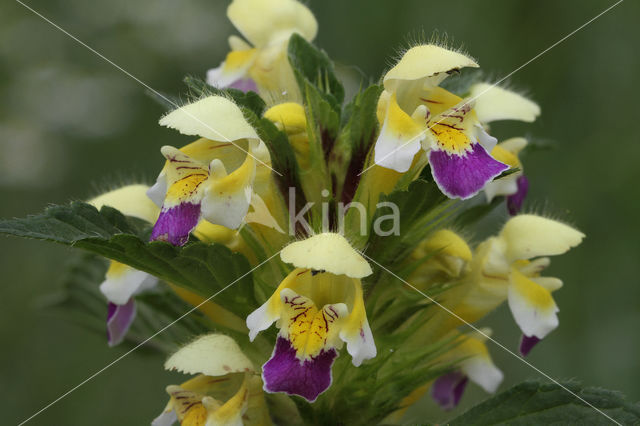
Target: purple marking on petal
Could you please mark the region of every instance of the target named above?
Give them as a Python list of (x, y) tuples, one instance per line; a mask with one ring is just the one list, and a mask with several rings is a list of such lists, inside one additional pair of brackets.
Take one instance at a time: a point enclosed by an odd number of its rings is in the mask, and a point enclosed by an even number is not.
[(107, 323), (107, 337), (109, 346), (115, 346), (122, 342), (132, 323), (135, 317), (136, 313), (135, 299), (131, 298), (125, 305), (119, 305), (109, 302), (108, 306)]
[(525, 358), (533, 348), (535, 346), (542, 340), (535, 336), (527, 336), (523, 334), (521, 340), (519, 350), (520, 354)]
[(432, 174), (441, 191), (450, 198), (458, 198), (467, 199), (478, 193), (491, 180), (510, 167), (494, 159), (487, 152), (479, 143), (474, 143), (471, 150), (462, 155), (450, 154), (445, 151), (432, 149), (429, 154), (429, 158)]
[(182, 246), (188, 241), (189, 233), (195, 228), (199, 221), (201, 213), (200, 204), (190, 203), (180, 203), (179, 205), (166, 209), (162, 209), (158, 219), (154, 226), (150, 240), (153, 241), (158, 240), (167, 241), (174, 245)]
[(467, 385), (468, 377), (458, 370), (438, 377), (434, 382), (431, 388), (431, 397), (440, 405), (443, 410), (451, 410), (457, 406)]
[(517, 189), (516, 193), (511, 195), (507, 197), (507, 207), (510, 215), (514, 216), (514, 215), (518, 214), (527, 195), (529, 187), (529, 182), (526, 176), (522, 175), (517, 178), (516, 185), (517, 183)]
[(314, 358), (301, 362), (296, 356), (296, 351), (288, 340), (279, 336), (276, 343), (271, 359), (264, 364), (262, 376), (264, 381), (264, 389), (269, 392), (284, 392), (290, 395), (298, 395), (313, 403), (318, 396), (330, 386), (332, 380), (331, 373), (331, 367), (338, 354), (335, 349), (323, 350)]
[(250, 78), (241, 79), (237, 80), (228, 86), (229, 88), (233, 88), (241, 91), (245, 93), (250, 92), (248, 91), (258, 92), (258, 87), (254, 80)]

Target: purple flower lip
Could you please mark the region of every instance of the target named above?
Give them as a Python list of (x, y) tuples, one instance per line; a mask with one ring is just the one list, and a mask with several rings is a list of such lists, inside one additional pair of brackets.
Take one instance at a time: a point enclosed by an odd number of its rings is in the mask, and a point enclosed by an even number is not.
[(107, 323), (107, 337), (109, 347), (115, 346), (122, 342), (135, 318), (136, 312), (135, 300), (132, 296), (125, 305), (117, 305), (111, 302), (108, 303)]
[(519, 350), (520, 354), (525, 358), (535, 346), (542, 340), (535, 336), (527, 336), (523, 334), (521, 340)]
[(249, 78), (242, 78), (237, 80), (228, 86), (230, 88), (236, 89), (246, 93), (250, 91), (258, 92), (258, 87), (256, 83), (253, 79)]
[(437, 378), (434, 382), (431, 388), (431, 397), (440, 405), (443, 410), (451, 410), (457, 406), (463, 394), (468, 382), (468, 377), (460, 371), (453, 371)]
[(516, 182), (517, 186), (517, 192), (507, 197), (507, 208), (510, 215), (513, 216), (518, 214), (527, 195), (529, 187), (529, 182), (526, 176), (522, 175), (518, 177)]
[(152, 232), (150, 240), (154, 241), (158, 240), (163, 241), (167, 241), (176, 246), (183, 246), (188, 240), (190, 232), (196, 227), (200, 219), (201, 211), (200, 204), (190, 203), (186, 202), (170, 208), (162, 210)]
[(486, 184), (510, 167), (494, 159), (487, 152), (478, 142), (471, 145), (471, 150), (461, 155), (451, 154), (442, 150), (430, 150), (429, 155), (429, 161), (434, 179), (443, 193), (450, 198), (456, 198), (467, 199), (477, 194)]
[(271, 393), (284, 392), (290, 395), (298, 395), (313, 403), (321, 393), (328, 389), (332, 382), (331, 369), (333, 363), (338, 354), (335, 349), (323, 350), (317, 356), (310, 359), (301, 361), (296, 356), (296, 351), (287, 339), (279, 336), (271, 359), (264, 364), (262, 376), (264, 383), (264, 390)]

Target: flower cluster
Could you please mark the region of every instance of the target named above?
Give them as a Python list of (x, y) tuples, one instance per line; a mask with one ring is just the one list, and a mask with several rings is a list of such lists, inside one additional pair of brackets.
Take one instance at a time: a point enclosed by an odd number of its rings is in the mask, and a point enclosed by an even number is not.
[[(126, 261), (125, 255), (113, 255), (100, 290), (108, 302), (108, 345), (122, 343), (136, 318), (136, 299), (162, 287), (200, 310), (210, 332), (199, 336), (184, 335), (182, 341), (192, 340), (170, 356), (164, 367), (194, 376), (180, 385), (167, 386), (169, 402), (153, 425), (222, 425), (282, 423), (361, 424), (398, 422), (405, 410), (427, 392), (446, 410), (457, 405), (469, 380), (489, 392), (495, 392), (504, 376), (491, 360), (486, 343), (490, 330), (470, 327), (506, 301), (522, 334), (520, 351), (523, 356), (558, 326), (558, 308), (551, 294), (562, 286), (561, 280), (541, 275), (552, 257), (579, 245), (584, 235), (570, 226), (543, 216), (520, 213), (529, 187), (520, 156), (528, 142), (520, 136), (499, 142), (488, 126), (498, 120), (534, 121), (541, 111), (535, 103), (515, 92), (480, 80), (477, 62), (465, 53), (437, 44), (420, 44), (407, 50), (379, 82), (345, 100), (343, 86), (326, 54), (312, 45), (318, 26), (309, 8), (295, 0), (232, 0), (227, 15), (243, 37), (229, 38), (230, 52), (220, 66), (208, 71), (206, 81), (188, 80), (193, 98), (160, 118), (160, 124), (196, 139), (184, 147), (163, 146), (160, 150), (165, 162), (153, 186), (134, 184), (115, 189), (88, 201), (99, 210), (107, 205), (146, 224), (149, 247), (164, 247), (172, 253), (211, 246), (247, 261), (251, 279), (241, 294), (232, 281), (222, 290), (237, 297), (227, 305), (215, 298), (214, 292), (193, 285), (201, 270), (175, 262), (172, 271), (156, 278), (143, 259)], [(478, 243), (474, 236), (488, 233), (476, 224), (498, 201), (504, 201), (511, 216), (498, 233)], [(195, 249), (188, 253), (214, 274), (234, 267)], [(232, 307), (246, 307), (248, 316)]]

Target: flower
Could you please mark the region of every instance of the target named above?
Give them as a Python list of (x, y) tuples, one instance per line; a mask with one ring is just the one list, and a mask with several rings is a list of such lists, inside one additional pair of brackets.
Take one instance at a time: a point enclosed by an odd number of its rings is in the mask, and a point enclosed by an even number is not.
[(264, 96), (279, 96), (284, 94), (292, 98), (299, 98), (296, 80), (288, 60), (287, 51), (288, 41), (292, 34), (297, 33), (309, 41), (315, 38), (317, 31), (317, 22), (307, 7), (295, 0), (272, 0), (268, 2), (257, 0), (234, 0), (227, 9), (229, 19), (249, 43), (237, 36), (230, 36), (229, 41), (231, 51), (221, 65), (207, 72), (207, 83), (217, 87), (233, 87), (242, 90), (258, 90)]
[[(484, 83), (478, 83), (471, 86), (470, 91), (470, 97), (476, 100), (474, 109), (480, 121), (487, 130), (490, 122), (502, 120), (515, 120), (527, 122), (533, 122), (540, 115), (540, 107), (535, 103), (522, 95), (494, 84)], [(529, 185), (528, 180), (523, 173), (523, 167), (517, 155), (528, 145), (525, 138), (512, 138), (500, 143), (491, 151), (491, 155), (499, 161), (513, 168), (519, 168), (517, 172), (487, 184), (484, 189), (486, 195), (489, 202), (496, 196), (502, 195), (507, 196), (507, 207), (510, 214), (514, 215), (518, 213), (527, 194)]]
[[(114, 346), (122, 342), (135, 317), (136, 312), (134, 296), (139, 293), (154, 287), (157, 283), (157, 279), (148, 274), (116, 261), (112, 260), (105, 276), (105, 280), (100, 284), (100, 290), (108, 301), (107, 326), (107, 336), (109, 346)], [(105, 206), (116, 208), (124, 214), (153, 223), (159, 215), (159, 209), (151, 200), (146, 197), (147, 186), (138, 184), (125, 186), (108, 192), (92, 199), (88, 203), (99, 209)]]
[(472, 253), (471, 249), (462, 237), (450, 229), (440, 229), (421, 242), (411, 255), (411, 260), (415, 262), (421, 262), (409, 278), (409, 282), (418, 289), (425, 290), (429, 287), (436, 284), (453, 281), (461, 277), (466, 272), (467, 266), (472, 259)]
[(182, 134), (202, 136), (198, 140), (180, 149), (165, 145), (161, 150), (167, 161), (155, 184), (146, 194), (162, 208), (152, 233), (152, 240), (165, 240), (175, 245), (182, 245), (187, 242), (189, 234), (203, 218), (212, 223), (235, 229), (239, 227), (247, 214), (252, 197), (252, 187), (256, 173), (256, 161), (263, 166), (270, 162), (267, 148), (244, 118), (239, 108), (228, 99), (218, 96), (210, 96), (175, 110), (162, 118), (159, 124), (179, 130)]
[(496, 196), (507, 196), (507, 209), (511, 215), (516, 215), (520, 210), (528, 192), (529, 184), (527, 177), (523, 174), (523, 167), (518, 157), (519, 152), (526, 147), (527, 143), (526, 139), (522, 138), (512, 138), (498, 144), (494, 147), (491, 153), (493, 157), (508, 165), (513, 169), (518, 168), (518, 171), (500, 179), (495, 180), (487, 184), (484, 189), (489, 203)]
[[(297, 0), (229, 0), (228, 17), (241, 33), (229, 39), (231, 50), (218, 68), (208, 71), (208, 85), (196, 78), (185, 78), (192, 100), (162, 117), (158, 123), (192, 137), (184, 147), (162, 146), (163, 166), (153, 186), (131, 185), (90, 200), (102, 212), (82, 203), (52, 207), (37, 217), (0, 221), (0, 233), (51, 240), (113, 258), (99, 288), (108, 301), (107, 326), (109, 346), (123, 341), (129, 329), (149, 328), (168, 316), (178, 318), (154, 336), (194, 311), (197, 315), (153, 348), (165, 352), (173, 340), (193, 340), (169, 357), (164, 367), (191, 376), (167, 387), (168, 402), (152, 425), (165, 426), (178, 422), (183, 426), (299, 424), (394, 424), (428, 392), (444, 410), (456, 407), (470, 381), (494, 393), (503, 379), (484, 342), (489, 335), (472, 324), (506, 301), (522, 334), (520, 352), (524, 356), (558, 325), (558, 308), (551, 294), (563, 284), (559, 279), (541, 276), (551, 257), (578, 245), (585, 236), (568, 225), (536, 215), (518, 215), (529, 187), (519, 155), (528, 142), (522, 137), (499, 141), (490, 135), (493, 122), (501, 120), (535, 121), (541, 110), (535, 103), (510, 89), (464, 77), (445, 86), (444, 80), (464, 68), (478, 68), (476, 61), (464, 53), (430, 43), (407, 50), (379, 83), (365, 86), (367, 79), (334, 62), (311, 42), (318, 26), (309, 9)], [(92, 294), (80, 286), (90, 283), (96, 265), (89, 257), (73, 268), (61, 302), (93, 313)], [(486, 233), (481, 220), (493, 205), (505, 198), (511, 217), (499, 233), (473, 248), (465, 236)], [(490, 205), (458, 201), (471, 198), (483, 189)], [(148, 225), (103, 206), (110, 206), (153, 225), (147, 242)], [(144, 295), (158, 281), (144, 272), (158, 275), (162, 289)], [(136, 305), (145, 316), (135, 323)], [(461, 324), (472, 327), (476, 333), (465, 334)]]
[(136, 313), (135, 300), (134, 296), (144, 291), (155, 287), (158, 281), (155, 277), (124, 264), (112, 260), (105, 276), (105, 280), (101, 284), (99, 288), (108, 301), (107, 326), (107, 337), (109, 346), (115, 346), (122, 342), (132, 323), (135, 318)]
[(471, 86), (469, 95), (472, 99), (476, 99), (474, 109), (479, 121), (486, 126), (489, 123), (502, 120), (514, 120), (526, 122), (534, 122), (536, 118), (540, 115), (540, 108), (537, 104), (526, 97), (520, 94), (494, 84), (484, 82), (482, 83), (477, 83)]
[(533, 345), (558, 326), (557, 307), (551, 293), (563, 286), (560, 279), (540, 276), (541, 271), (550, 264), (549, 256), (563, 254), (580, 243), (584, 237), (582, 233), (563, 223), (535, 215), (517, 215), (506, 222), (499, 235), (490, 238), (478, 246), (474, 255), (469, 278), (470, 285), (467, 293), (460, 304), (455, 308), (455, 312), (466, 321), (475, 322), (507, 299), (513, 317), (525, 336), (523, 355), (530, 350)]
[(296, 267), (282, 282), (271, 297), (260, 307), (247, 317), (250, 340), (254, 339), (259, 332), (268, 328), (274, 321), (280, 330), (272, 356), (263, 367), (264, 389), (269, 392), (281, 392), (298, 395), (312, 402), (331, 385), (331, 367), (343, 343), (347, 343), (347, 351), (351, 355), (353, 364), (358, 366), (365, 360), (375, 357), (376, 349), (364, 306), (361, 278), (373, 273), (365, 259), (351, 247), (343, 236), (333, 233), (321, 233), (302, 241), (292, 243), (282, 250), (281, 257), (284, 262), (292, 264)]
[(443, 409), (449, 410), (457, 406), (469, 380), (483, 388), (487, 392), (494, 393), (503, 379), (503, 373), (496, 367), (492, 361), (485, 343), (488, 330), (483, 330), (484, 335), (477, 333), (466, 335), (461, 335), (458, 339), (458, 344), (444, 356), (443, 361), (454, 362), (459, 361), (456, 369), (437, 378), (431, 386), (431, 396)]
[(309, 170), (309, 138), (307, 132), (307, 121), (304, 106), (298, 103), (292, 102), (286, 102), (274, 106), (270, 108), (264, 113), (264, 117), (268, 119), (274, 123), (278, 129), (285, 132), (296, 156), (296, 161), (302, 170)]
[(134, 217), (152, 223), (157, 219), (159, 212), (158, 208), (146, 195), (146, 191), (148, 190), (148, 186), (140, 184), (131, 184), (107, 192), (95, 197), (87, 202), (99, 210), (104, 206), (115, 208), (125, 215)]
[(402, 418), (410, 406), (421, 400), (423, 395), (430, 390), (431, 396), (444, 410), (449, 410), (457, 406), (465, 390), (469, 380), (483, 388), (487, 392), (494, 393), (503, 379), (503, 374), (494, 364), (487, 349), (485, 341), (492, 332), (488, 329), (484, 329), (477, 332), (466, 334), (455, 332), (457, 336), (445, 337), (452, 340), (453, 347), (437, 359), (439, 363), (447, 365), (451, 364), (456, 366), (452, 370), (438, 377), (433, 381), (416, 388), (408, 395), (400, 401), (399, 408), (386, 419), (389, 423), (397, 424), (401, 423)]
[(165, 362), (165, 369), (178, 371), (188, 374), (198, 375), (180, 385), (171, 385), (166, 388), (170, 399), (162, 413), (152, 422), (152, 426), (170, 426), (177, 420), (183, 426), (244, 425), (272, 425), (268, 412), (260, 380), (251, 362), (244, 354), (233, 339), (227, 336), (218, 334), (209, 334), (201, 337), (177, 351)]
[(403, 173), (409, 170), (422, 146), (427, 155), (434, 179), (443, 193), (452, 198), (470, 198), (481, 190), (486, 184), (506, 170), (508, 166), (488, 155), (497, 141), (485, 132), (472, 106), (459, 97), (438, 86), (450, 73), (464, 67), (478, 67), (475, 61), (463, 54), (434, 45), (421, 45), (409, 49), (395, 66), (384, 77), (384, 91), (379, 100), (378, 113), (382, 128), (375, 145), (375, 164)]

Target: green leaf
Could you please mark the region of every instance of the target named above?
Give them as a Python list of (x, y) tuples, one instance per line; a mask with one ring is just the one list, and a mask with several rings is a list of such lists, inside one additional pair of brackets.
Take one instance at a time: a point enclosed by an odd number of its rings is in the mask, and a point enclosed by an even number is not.
[(380, 350), (376, 357), (354, 369), (348, 356), (342, 356), (336, 359), (333, 369), (333, 385), (310, 407), (306, 401), (296, 401), (304, 416), (307, 424), (331, 425), (335, 424), (354, 425), (363, 425), (386, 424), (381, 420), (400, 407), (401, 401), (414, 389), (434, 379), (445, 372), (449, 366), (438, 362), (437, 358), (451, 348), (451, 339), (442, 339), (432, 344), (424, 345), (417, 351), (400, 353), (400, 342), (391, 342), (385, 335), (376, 335), (377, 348), (393, 348), (393, 350)]
[[(209, 333), (213, 330), (220, 329), (220, 325), (215, 325), (210, 321), (198, 310), (194, 310), (192, 306), (182, 300), (172, 291), (165, 286), (161, 284), (161, 288), (156, 291), (146, 292), (135, 297), (137, 310), (136, 317), (126, 337), (127, 341), (131, 344), (137, 344), (149, 338), (163, 329), (162, 333), (157, 334), (150, 342), (166, 353), (171, 353), (197, 336)], [(228, 329), (223, 329), (225, 333), (230, 333)], [(187, 312), (191, 313), (185, 316)], [(165, 329), (170, 324), (172, 325)]]
[(323, 190), (331, 190), (332, 188), (327, 161), (338, 135), (340, 120), (339, 112), (333, 109), (331, 105), (315, 86), (306, 81), (303, 86), (304, 90), (305, 106), (309, 152), (309, 167), (301, 172), (301, 181), (307, 200), (314, 203), (312, 210), (312, 225), (318, 231), (317, 225), (321, 224), (322, 220), (321, 205), (324, 200), (321, 194)]
[(511, 167), (503, 172), (493, 180), (498, 180), (506, 177), (513, 174), (518, 172), (522, 170), (518, 167)]
[(88, 253), (73, 253), (67, 264), (60, 280), (60, 288), (56, 291), (42, 296), (37, 299), (37, 308), (50, 312), (60, 313), (69, 321), (91, 330), (105, 335), (106, 331), (107, 301), (99, 291), (98, 286), (104, 279), (107, 268), (107, 261), (101, 257)]
[(189, 99), (196, 100), (203, 97), (215, 95), (227, 97), (234, 101), (237, 105), (252, 111), (259, 117), (263, 114), (266, 104), (258, 94), (252, 91), (244, 92), (233, 88), (219, 89), (208, 84), (200, 78), (192, 76), (185, 76), (184, 83), (188, 86), (189, 92)]
[(134, 218), (126, 217), (115, 209), (104, 206), (100, 212), (94, 207), (82, 202), (74, 202), (69, 205), (56, 205), (48, 207), (43, 214), (30, 216), (20, 219), (0, 220), (0, 233), (10, 235), (52, 241), (70, 245), (85, 239), (106, 239), (117, 234), (131, 234), (141, 237), (148, 235), (149, 229), (145, 229), (146, 222)]
[(345, 107), (342, 120), (344, 124), (329, 158), (330, 169), (335, 186), (336, 198), (346, 204), (353, 199), (360, 180), (359, 174), (363, 169), (370, 149), (374, 142), (377, 134), (378, 124), (376, 113), (378, 100), (383, 88), (378, 85), (372, 85), (355, 96), (352, 102)]
[(298, 34), (293, 34), (289, 40), (288, 51), (289, 60), (297, 79), (301, 92), (305, 93), (305, 80), (319, 89), (332, 106), (337, 110), (344, 100), (344, 88), (335, 75), (334, 66), (328, 55), (311, 44)]
[[(318, 145), (321, 149), (323, 159), (327, 158), (333, 146), (340, 126), (340, 118), (338, 110), (333, 109), (329, 102), (325, 99), (316, 87), (308, 82), (305, 82), (304, 91), (305, 103), (307, 107), (307, 120), (314, 125), (309, 126), (312, 132), (316, 129), (320, 134)], [(314, 135), (309, 136), (314, 138)]]
[[(368, 254), (377, 261), (384, 265), (395, 264), (397, 259), (407, 259), (408, 255), (432, 230), (440, 225), (449, 215), (447, 210), (455, 201), (449, 200), (439, 189), (435, 183), (419, 179), (412, 183), (406, 191), (396, 191), (387, 196), (381, 198), (381, 202), (389, 202), (396, 206), (400, 212), (398, 236), (393, 234), (385, 236), (372, 233), (369, 242)], [(390, 214), (389, 209), (378, 209), (374, 218), (373, 223), (381, 216)]]
[(605, 416), (556, 384), (542, 383), (538, 381), (526, 381), (489, 399), (449, 422), (451, 426), (460, 425), (495, 425), (499, 424), (520, 425), (558, 424), (569, 425), (609, 425), (613, 423), (606, 415), (623, 425), (640, 424), (640, 405), (627, 402), (619, 392), (595, 388), (585, 388), (574, 382), (561, 383), (566, 387), (586, 401), (606, 414)]
[[(324, 190), (332, 191), (333, 187), (327, 163), (338, 136), (341, 116), (341, 106), (344, 99), (344, 88), (334, 73), (334, 65), (326, 53), (315, 47), (298, 34), (293, 34), (289, 40), (288, 49), (288, 57), (304, 102), (307, 122), (307, 131), (309, 142), (309, 167), (301, 171), (301, 181), (306, 200), (313, 203), (310, 213), (310, 224), (315, 231), (319, 231), (323, 224), (321, 207), (323, 202), (336, 203), (335, 194), (331, 195), (328, 200), (321, 195)], [(336, 223), (335, 217), (329, 217), (330, 226)], [(313, 179), (306, 179), (305, 174), (313, 175)]]
[[(147, 242), (150, 226), (145, 222), (124, 216), (119, 211), (105, 206), (99, 211), (84, 202), (74, 202), (69, 205), (48, 207), (43, 214), (23, 218), (0, 221), (0, 233), (10, 235), (51, 241), (80, 248), (126, 264), (196, 293), (206, 299), (219, 292), (215, 297), (216, 301), (240, 316), (246, 315), (258, 306), (254, 296), (249, 263), (244, 257), (219, 244), (190, 243), (183, 247), (175, 247), (163, 241)], [(233, 290), (221, 291), (227, 286), (233, 283)]]

